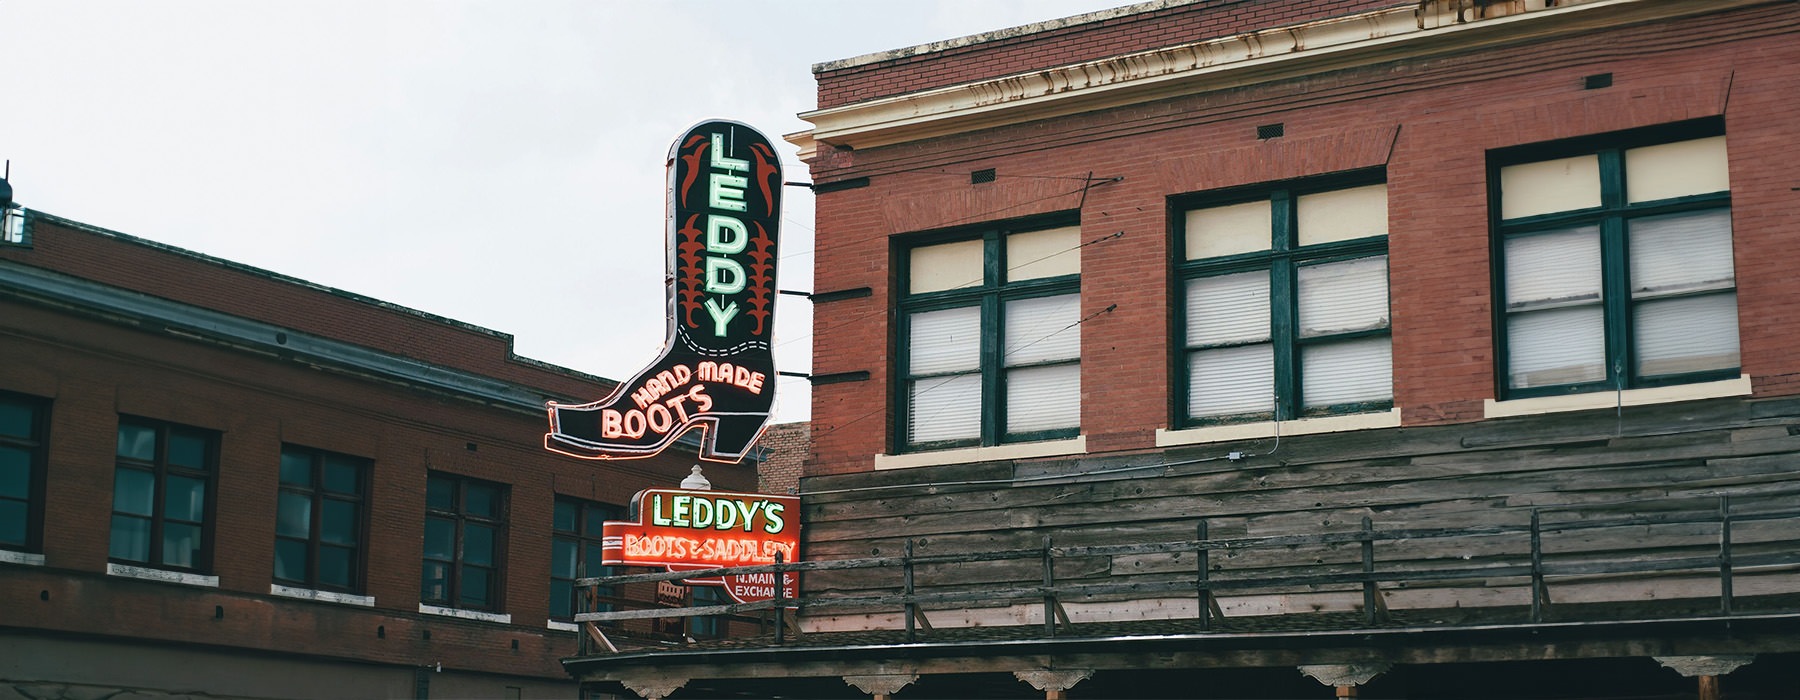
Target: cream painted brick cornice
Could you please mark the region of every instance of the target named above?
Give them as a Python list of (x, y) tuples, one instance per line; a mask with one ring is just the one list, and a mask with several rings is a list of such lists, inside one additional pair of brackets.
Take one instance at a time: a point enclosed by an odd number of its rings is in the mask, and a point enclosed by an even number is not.
[(1459, 21), (1454, 0), (1430, 0), (1424, 7), (1408, 6), (1260, 31), (807, 112), (799, 115), (815, 128), (785, 137), (801, 148), (801, 158), (811, 158), (818, 142), (861, 149), (902, 143), (1177, 96), (1231, 88), (1376, 63), (1454, 53), (1498, 45), (1567, 35), (1609, 26), (1675, 18), (1779, 1), (1773, 0), (1565, 0), (1557, 6), (1497, 17)]

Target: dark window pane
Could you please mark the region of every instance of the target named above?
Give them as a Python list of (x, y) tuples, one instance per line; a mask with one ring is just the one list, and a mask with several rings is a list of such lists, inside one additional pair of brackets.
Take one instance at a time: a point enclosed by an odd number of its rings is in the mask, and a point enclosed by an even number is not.
[(306, 495), (283, 491), (278, 496), (277, 535), (306, 539), (311, 537), (311, 517), (312, 501)]
[(491, 588), (492, 580), (492, 572), (487, 569), (473, 566), (463, 568), (461, 572), (459, 603), (464, 606), (478, 608), (486, 608), (490, 606), (493, 599)]
[(8, 447), (0, 447), (0, 497), (23, 499), (29, 499), (31, 488), (31, 454), (26, 450)]
[(28, 531), (29, 504), (24, 501), (0, 500), (0, 545), (8, 545), (16, 547), (22, 547), (28, 544), (26, 540)]
[(154, 511), (154, 499), (155, 477), (152, 473), (136, 469), (124, 468), (116, 468), (115, 473), (114, 503), (113, 510), (134, 515), (151, 516)]
[(150, 523), (147, 519), (115, 514), (112, 519), (109, 553), (110, 558), (140, 562), (147, 562), (149, 555)]
[(351, 462), (339, 457), (327, 456), (324, 463), (323, 485), (325, 490), (334, 493), (350, 495), (356, 495), (360, 493), (360, 482), (359, 467), (355, 462)]
[(551, 581), (550, 608), (550, 617), (558, 619), (570, 619), (573, 615), (573, 585), (569, 581)]
[(603, 532), (602, 524), (605, 520), (617, 518), (612, 508), (590, 507), (586, 510), (585, 535), (596, 537), (602, 536)]
[(32, 406), (19, 402), (0, 400), (0, 435), (22, 438), (31, 438), (35, 411)]
[(554, 504), (553, 530), (560, 532), (576, 532), (577, 521), (579, 506), (571, 502), (558, 500)]
[(572, 540), (557, 538), (553, 541), (552, 577), (572, 579), (577, 577), (577, 559), (578, 543)]
[(169, 442), (167, 460), (170, 465), (196, 469), (204, 469), (208, 466), (206, 460), (207, 450), (207, 439), (204, 435), (172, 429), (168, 435)]
[(428, 482), (427, 504), (428, 508), (447, 511), (455, 509), (455, 499), (456, 483), (450, 480), (436, 477), (429, 477)]
[(455, 526), (454, 521), (440, 518), (427, 518), (426, 523), (424, 556), (431, 559), (450, 560), (455, 559)]
[(585, 545), (585, 549), (581, 576), (590, 577), (611, 575), (610, 568), (601, 565), (602, 557), (602, 546), (598, 543), (590, 542)]
[(307, 554), (307, 546), (306, 542), (277, 538), (275, 550), (275, 566), (274, 577), (279, 580), (303, 583), (307, 581), (308, 575), (306, 564)]
[(432, 562), (424, 562), (422, 570), (421, 593), (421, 599), (426, 602), (433, 603), (448, 603), (448, 591), (447, 564)]
[(358, 544), (358, 534), (357, 503), (327, 499), (323, 502), (320, 529), (320, 540), (327, 543), (353, 546)]
[(156, 434), (154, 428), (122, 422), (119, 427), (117, 446), (117, 456), (148, 462), (155, 460)]
[(168, 565), (192, 568), (198, 565), (201, 546), (201, 527), (194, 525), (167, 522), (163, 524), (162, 563)]
[(319, 550), (319, 570), (318, 579), (320, 584), (340, 588), (351, 588), (353, 578), (353, 560), (354, 550), (336, 547), (322, 546)]
[(310, 454), (301, 450), (284, 449), (281, 455), (279, 473), (280, 483), (285, 484), (306, 487), (311, 487), (313, 483), (312, 470), (312, 462)]
[(205, 482), (198, 479), (172, 475), (167, 477), (164, 507), (164, 517), (176, 520), (191, 522), (202, 522), (205, 502)]
[(494, 563), (495, 527), (470, 523), (465, 526), (462, 559), (465, 563), (480, 566), (490, 566)]
[(470, 515), (487, 518), (498, 518), (498, 494), (496, 488), (475, 484), (469, 484), (465, 491), (467, 499), (466, 512)]

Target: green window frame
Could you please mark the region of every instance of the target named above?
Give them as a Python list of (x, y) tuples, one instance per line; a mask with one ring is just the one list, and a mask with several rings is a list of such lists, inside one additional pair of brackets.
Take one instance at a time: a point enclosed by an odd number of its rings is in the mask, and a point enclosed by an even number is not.
[[(1740, 373), (1730, 196), (1722, 119), (1709, 119), (1490, 152), (1488, 172), (1495, 290), (1496, 386), (1502, 399), (1633, 389), (1736, 378)], [(1539, 207), (1537, 199), (1566, 199)], [(1535, 181), (1528, 177), (1538, 171), (1547, 173)], [(1702, 155), (1669, 157), (1670, 152)], [(1539, 183), (1554, 177), (1568, 182)]]
[(46, 436), (50, 401), (45, 399), (0, 391), (0, 549), (41, 554), (44, 505), (44, 487), (46, 456)]
[[(1393, 408), (1391, 331), (1387, 277), (1386, 195), (1384, 172), (1360, 172), (1172, 198), (1177, 278), (1173, 338), (1178, 344), (1172, 375), (1180, 378), (1170, 392), (1177, 424), (1189, 427), (1379, 411)], [(1346, 228), (1334, 230), (1331, 199), (1354, 194)], [(1231, 212), (1223, 217), (1207, 217), (1209, 212)]]
[[(896, 251), (901, 284), (896, 325), (896, 449), (903, 452), (1072, 438), (1080, 432), (1080, 233), (1071, 215), (916, 237)], [(959, 273), (922, 269), (931, 252), (961, 248)]]
[(478, 611), (499, 611), (502, 605), (508, 490), (505, 485), (461, 476), (432, 472), (428, 476), (423, 562), (421, 577), (421, 601), (427, 604)]
[(359, 594), (363, 585), (366, 544), (366, 497), (370, 460), (294, 445), (281, 446), (273, 578), (276, 583), (319, 590)]
[(551, 569), (550, 618), (559, 621), (572, 621), (575, 614), (585, 612), (607, 612), (613, 609), (613, 600), (618, 593), (613, 586), (596, 587), (593, 601), (574, 583), (579, 578), (617, 575), (616, 568), (602, 565), (603, 521), (623, 519), (625, 509), (620, 506), (559, 496), (554, 503)]
[(117, 433), (109, 559), (117, 563), (200, 573), (210, 570), (212, 547), (211, 528), (219, 437), (217, 432), (148, 419), (120, 416)]

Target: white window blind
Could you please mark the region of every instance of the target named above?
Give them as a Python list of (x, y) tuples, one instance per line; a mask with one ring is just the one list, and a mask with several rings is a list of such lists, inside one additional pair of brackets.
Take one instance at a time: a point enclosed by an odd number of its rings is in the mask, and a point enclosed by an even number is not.
[(1068, 363), (1080, 357), (1080, 298), (1079, 293), (1008, 301), (1005, 305), (1005, 336), (1003, 364), (1006, 368), (1006, 431), (1013, 434), (1079, 426), (1080, 375), (1078, 363), (1044, 365), (1043, 363)]
[(1075, 427), (1080, 425), (1080, 364), (1060, 364), (1010, 369), (1006, 379), (1007, 409), (1006, 431), (1011, 434)]
[(1513, 388), (1521, 388), (1600, 381), (1606, 378), (1604, 316), (1602, 306), (1594, 305), (1514, 314), (1507, 319), (1509, 366), (1510, 370), (1509, 385)]
[(1661, 300), (1640, 304), (1633, 310), (1638, 338), (1638, 373), (1643, 376), (1668, 375), (1732, 368), (1740, 365), (1735, 292)]
[(1301, 355), (1304, 401), (1306, 407), (1315, 408), (1346, 404), (1384, 401), (1392, 399), (1391, 339), (1384, 336), (1348, 340), (1303, 347)]
[(919, 375), (978, 370), (980, 361), (980, 308), (971, 306), (911, 314), (909, 318), (910, 332), (909, 342), (910, 362), (910, 374)]
[(1266, 270), (1192, 279), (1188, 282), (1186, 306), (1187, 344), (1193, 347), (1269, 340), (1270, 336), (1270, 273)]
[(1567, 305), (1571, 303), (1598, 303), (1601, 299), (1601, 253), (1598, 226), (1584, 226), (1562, 231), (1509, 238), (1504, 245), (1506, 304), (1509, 311)]
[(1206, 350), (1191, 353), (1189, 359), (1189, 414), (1196, 417), (1270, 413), (1274, 410), (1274, 377), (1272, 344), (1262, 344)]
[(909, 410), (908, 441), (915, 444), (951, 440), (975, 439), (980, 437), (981, 399), (981, 377), (978, 373), (928, 378), (913, 381), (909, 389)]
[(1631, 290), (1634, 299), (1678, 293), (1731, 288), (1734, 284), (1734, 275), (1729, 210), (1708, 210), (1696, 212), (1635, 219), (1630, 224)]
[(1298, 271), (1299, 337), (1304, 338), (1388, 327), (1387, 259), (1385, 255), (1339, 262), (1301, 266)]

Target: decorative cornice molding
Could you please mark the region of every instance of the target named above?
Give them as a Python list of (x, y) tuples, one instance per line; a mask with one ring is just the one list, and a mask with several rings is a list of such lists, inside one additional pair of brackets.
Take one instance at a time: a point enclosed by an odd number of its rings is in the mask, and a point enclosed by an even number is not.
[(1503, 16), (1469, 19), (1460, 2), (1429, 0), (1421, 5), (1394, 8), (1235, 35), (1043, 70), (866, 101), (799, 114), (816, 127), (785, 137), (800, 148), (802, 159), (811, 159), (819, 143), (863, 149), (1192, 94), (1232, 88), (1391, 61), (1458, 53), (1521, 41), (1565, 36), (1608, 26), (1681, 17), (1767, 3), (1774, 0), (1719, 0), (1703, 3), (1662, 0), (1573, 0)]

